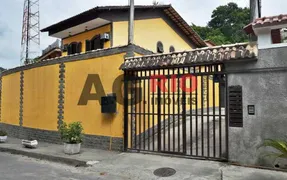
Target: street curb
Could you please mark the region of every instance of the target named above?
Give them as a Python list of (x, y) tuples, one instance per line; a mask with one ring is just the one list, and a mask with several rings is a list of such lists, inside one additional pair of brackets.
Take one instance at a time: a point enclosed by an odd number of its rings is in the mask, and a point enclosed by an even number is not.
[(2, 147), (0, 147), (0, 152), (5, 152), (18, 155), (22, 155), (25, 156), (42, 160), (45, 160), (54, 162), (61, 163), (77, 167), (86, 167), (88, 166), (86, 161), (82, 161), (80, 160), (63, 157), (50, 155), (43, 154), (32, 152), (23, 151), (10, 148)]

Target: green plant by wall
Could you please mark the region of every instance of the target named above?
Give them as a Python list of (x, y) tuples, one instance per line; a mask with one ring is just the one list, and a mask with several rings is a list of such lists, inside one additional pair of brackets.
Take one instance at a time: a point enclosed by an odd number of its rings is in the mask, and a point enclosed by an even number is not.
[(287, 141), (280, 140), (276, 140), (268, 139), (264, 141), (264, 143), (258, 148), (263, 147), (270, 147), (278, 151), (276, 152), (269, 152), (265, 155), (268, 156), (275, 157), (275, 160), (279, 158), (287, 158)]
[(59, 130), (61, 137), (62, 140), (66, 143), (73, 144), (77, 144), (82, 142), (82, 135), (83, 127), (81, 123), (82, 122), (74, 122), (67, 125), (65, 122), (60, 126)]

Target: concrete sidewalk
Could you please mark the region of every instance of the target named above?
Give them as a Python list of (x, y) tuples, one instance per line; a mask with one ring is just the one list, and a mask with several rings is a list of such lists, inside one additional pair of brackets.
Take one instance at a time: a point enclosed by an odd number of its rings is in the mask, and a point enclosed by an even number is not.
[[(168, 157), (154, 155), (135, 153), (123, 153), (110, 160), (103, 161), (93, 166), (88, 168), (93, 172), (98, 174), (103, 172), (105, 175), (105, 179), (113, 180), (113, 177), (117, 177), (115, 180), (135, 179), (140, 180), (156, 180), (160, 179), (169, 180), (287, 180), (287, 173), (283, 172), (259, 169), (252, 168), (240, 167), (218, 162), (180, 158)], [(156, 169), (164, 167), (172, 168), (177, 171), (173, 176), (164, 178), (158, 177), (153, 174)]]
[(100, 161), (111, 158), (112, 158), (120, 153), (118, 152), (101, 150), (97, 149), (81, 148), (81, 153), (76, 155), (68, 155), (64, 154), (63, 149), (63, 145), (46, 143), (44, 142), (37, 142), (39, 143), (38, 148), (34, 149), (31, 149), (23, 148), (21, 144), (21, 140), (19, 139), (9, 137), (6, 143), (0, 143), (0, 152), (8, 152), (14, 154), (24, 155), (30, 157), (40, 159), (57, 162), (63, 163), (74, 166), (87, 166), (87, 163), (93, 161)]
[[(181, 179), (204, 180), (282, 180), (287, 179), (287, 173), (283, 172), (234, 166), (219, 162), (196, 160), (163, 156), (137, 153), (123, 153), (92, 149), (83, 148), (81, 154), (69, 156), (64, 154), (62, 145), (58, 145), (40, 142), (38, 149), (26, 149), (21, 146), (19, 139), (9, 138), (9, 142), (0, 145), (0, 151), (23, 155), (30, 157), (51, 161), (59, 162), (75, 166), (86, 166), (86, 163), (90, 161), (96, 161), (96, 163), (81, 170), (84, 172), (92, 174), (98, 177), (98, 179), (119, 180), (133, 179), (152, 180), (162, 179), (173, 180)], [(165, 167), (172, 168), (177, 172), (173, 175), (165, 178), (159, 177), (154, 175), (154, 171), (159, 168), (163, 168)]]

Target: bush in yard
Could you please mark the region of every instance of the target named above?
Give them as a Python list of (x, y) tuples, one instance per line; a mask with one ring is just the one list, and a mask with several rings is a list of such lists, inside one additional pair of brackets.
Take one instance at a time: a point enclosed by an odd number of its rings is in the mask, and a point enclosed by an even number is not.
[(82, 122), (74, 122), (67, 125), (65, 122), (60, 126), (59, 130), (61, 137), (61, 138), (65, 143), (72, 144), (77, 144), (82, 143), (82, 135), (83, 127), (81, 123)]

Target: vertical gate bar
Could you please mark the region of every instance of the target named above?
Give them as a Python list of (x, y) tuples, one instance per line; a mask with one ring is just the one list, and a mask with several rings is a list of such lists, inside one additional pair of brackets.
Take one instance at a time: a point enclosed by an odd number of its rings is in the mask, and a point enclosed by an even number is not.
[[(166, 96), (165, 92), (166, 88), (165, 84), (165, 80), (163, 78), (163, 91), (162, 89), (163, 93), (163, 151), (167, 150), (166, 149), (166, 144), (165, 146), (166, 142), (166, 137), (165, 139), (166, 133), (165, 131), (166, 127), (166, 123), (165, 123), (166, 121), (165, 116), (166, 118), (165, 114), (166, 116), (165, 112), (166, 114), (166, 107), (165, 109), (166, 103), (166, 99), (165, 94)], [(163, 69), (163, 74), (165, 79), (165, 69)]]
[[(196, 91), (196, 109), (195, 113), (196, 119), (196, 156), (198, 156), (198, 75), (196, 75), (196, 88), (197, 86)], [(198, 68), (194, 67), (194, 72), (198, 71), (196, 69)]]
[[(133, 135), (134, 128), (133, 130), (134, 126), (133, 124), (134, 118), (134, 113), (133, 109), (134, 101), (134, 83), (132, 79), (130, 80), (131, 84), (131, 110), (130, 117), (131, 121), (130, 119), (131, 123), (131, 132), (130, 130), (131, 136), (130, 135), (131, 139), (131, 147), (133, 150), (133, 143), (134, 145), (133, 139), (134, 138)], [(132, 72), (134, 71), (130, 72), (130, 75), (133, 79), (134, 75), (134, 72)]]
[[(221, 125), (222, 127), (221, 107), (222, 106), (221, 101), (221, 91), (222, 91), (221, 87), (221, 83), (222, 79), (221, 80), (221, 76), (220, 74), (219, 87), (219, 157), (221, 157), (222, 151), (222, 132)], [(222, 67), (219, 65), (220, 67), (220, 71)], [(217, 66), (217, 72), (219, 68)]]
[(146, 124), (145, 120), (146, 121), (145, 117), (146, 113), (145, 109), (146, 103), (145, 94), (146, 92), (145, 87), (146, 75), (146, 71), (144, 71), (144, 77), (143, 82), (144, 80), (143, 87), (144, 85), (143, 90), (143, 97), (144, 95), (143, 100), (143, 128), (144, 126), (143, 130), (143, 134), (144, 132), (143, 137), (143, 147), (144, 151), (146, 149), (145, 147), (145, 143), (146, 139), (145, 138), (146, 134), (145, 136), (146, 132)]
[(167, 70), (168, 74), (168, 84), (167, 91), (168, 95), (167, 93), (168, 99), (168, 152), (170, 152), (170, 117), (171, 119), (170, 110), (171, 103), (170, 96), (170, 79), (171, 81), (170, 74), (170, 69)]
[(175, 76), (175, 68), (173, 68), (173, 73), (172, 84), (173, 88), (172, 86), (173, 96), (173, 152), (175, 152), (175, 87), (176, 89), (175, 85), (176, 86), (175, 82), (176, 84), (176, 79), (174, 78)]
[(142, 130), (141, 123), (141, 116), (142, 116), (141, 114), (142, 110), (141, 112), (142, 97), (142, 90), (141, 92), (142, 86), (141, 88), (142, 83), (141, 82), (143, 78), (142, 77), (142, 71), (139, 71), (139, 77), (140, 75), (139, 80), (139, 89), (138, 87), (139, 91), (139, 98), (138, 96), (139, 100), (139, 149), (141, 149), (141, 140), (142, 142), (141, 137)]
[[(149, 72), (148, 75), (148, 93), (147, 91), (148, 95), (148, 152), (150, 149), (150, 137), (151, 139), (150, 134), (151, 129), (150, 124), (150, 119), (151, 121), (150, 116), (150, 85), (151, 71), (147, 71)], [(145, 71), (146, 73), (148, 72), (146, 71)]]
[(134, 146), (135, 144), (135, 148), (136, 150), (138, 146), (137, 143), (137, 92), (138, 94), (137, 90), (138, 92), (137, 83), (138, 71), (135, 71), (135, 105), (134, 103), (135, 109), (134, 107), (135, 111), (134, 109), (135, 123), (135, 141)]
[(146, 150), (146, 142), (145, 144), (146, 140), (146, 71), (144, 71), (144, 77), (143, 81), (144, 79), (143, 86), (143, 97), (144, 95), (143, 100), (143, 127), (144, 125), (143, 132), (144, 132), (143, 135), (143, 149)]
[(210, 157), (210, 132), (209, 119), (210, 121), (209, 114), (209, 90), (210, 90), (209, 87), (210, 70), (210, 65), (208, 68), (208, 75), (206, 76), (207, 80), (207, 88), (206, 86), (207, 92), (207, 100), (206, 98), (207, 104), (207, 156)]
[[(152, 127), (153, 131), (152, 135), (153, 135), (152, 141), (153, 145), (153, 151), (155, 151), (155, 141), (154, 143), (155, 139), (155, 136), (154, 138), (155, 133), (154, 129), (155, 131), (154, 124), (154, 114), (155, 102), (154, 93), (155, 89), (156, 88), (152, 87), (153, 88), (152, 97), (152, 118), (153, 116), (152, 120), (153, 118), (152, 123)], [(155, 69), (153, 72), (153, 76), (155, 76)], [(153, 79), (153, 83), (155, 81), (155, 79)], [(155, 84), (154, 83), (152, 84), (154, 87)]]
[(215, 82), (214, 82), (216, 74), (215, 70), (215, 66), (213, 65), (212, 64), (213, 78), (213, 91), (212, 89), (213, 93), (213, 157), (216, 157), (216, 133), (215, 129), (216, 125), (215, 120), (215, 116), (216, 108), (215, 110), (216, 102), (215, 104), (216, 99), (215, 94)]
[(225, 75), (225, 95), (226, 99), (225, 104), (225, 126), (226, 130), (225, 134), (226, 138), (226, 157), (228, 161), (229, 158), (229, 127), (228, 129), (229, 125), (229, 102), (228, 104), (229, 100), (228, 87), (228, 76), (227, 74), (223, 74)]
[[(201, 77), (201, 140), (202, 140), (201, 144), (202, 152), (201, 156), (204, 156), (204, 114), (203, 116), (204, 112), (204, 83), (203, 78), (204, 80), (204, 75), (200, 75)], [(201, 65), (200, 68), (200, 74), (202, 70), (202, 69)]]
[[(193, 155), (193, 149), (192, 151), (193, 147), (193, 129), (192, 131), (193, 126), (192, 115), (193, 103), (192, 96), (193, 98), (192, 93), (193, 88), (192, 83), (193, 83), (192, 81), (192, 77), (194, 76), (191, 76), (190, 79), (190, 101), (189, 99), (190, 105), (190, 115), (189, 113), (190, 117), (190, 155)], [(189, 66), (189, 72), (191, 75), (191, 69)]]
[(171, 115), (170, 108), (171, 104), (170, 93), (170, 79), (171, 81), (170, 73), (170, 69), (168, 69), (168, 150), (170, 153), (170, 144), (171, 140), (170, 133), (170, 121)]
[(178, 99), (178, 104), (177, 102), (178, 107), (178, 111), (177, 116), (178, 114), (178, 118), (177, 122), (178, 120), (177, 126), (178, 124), (178, 152), (182, 151), (181, 150), (180, 145), (180, 77), (179, 79), (180, 75), (180, 68), (177, 68), (177, 91), (178, 97), (177, 95)]
[(128, 147), (128, 84), (127, 73), (125, 70), (124, 75), (124, 151), (127, 151)]
[[(158, 120), (158, 124), (157, 128), (158, 127), (157, 131), (158, 137), (158, 152), (162, 151), (161, 150), (161, 89), (160, 87), (162, 82), (160, 78), (158, 78), (158, 83), (159, 81), (158, 85), (157, 94), (157, 109), (158, 107), (157, 111), (158, 117), (157, 116)], [(160, 70), (158, 70), (158, 75), (160, 75)]]
[[(186, 143), (186, 79), (184, 82), (182, 78), (181, 79), (182, 87), (185, 87), (183, 88), (182, 89), (182, 131), (183, 141), (182, 139), (183, 143), (183, 153), (186, 154), (187, 150), (186, 145), (187, 141)], [(182, 68), (182, 71), (185, 72), (185, 68)], [(184, 72), (183, 74), (185, 74)]]

